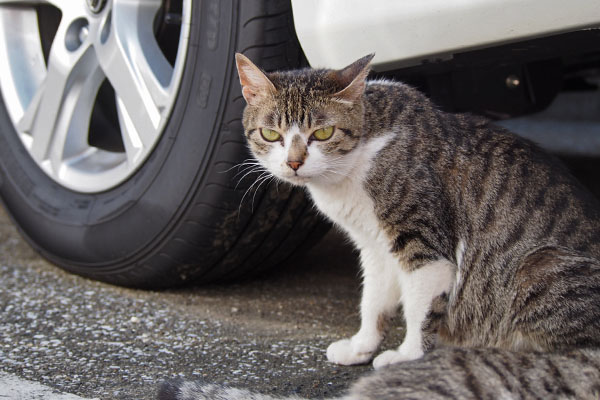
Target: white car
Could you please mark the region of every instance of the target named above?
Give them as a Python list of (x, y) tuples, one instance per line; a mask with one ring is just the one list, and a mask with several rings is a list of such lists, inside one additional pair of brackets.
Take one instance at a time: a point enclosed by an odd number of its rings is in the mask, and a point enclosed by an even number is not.
[[(600, 45), (600, 3), (596, 0), (409, 0), (203, 0), (0, 0), (0, 194), (5, 208), (29, 242), (46, 258), (69, 271), (115, 284), (154, 288), (237, 277), (282, 264), (292, 253), (317, 241), (329, 226), (321, 221), (301, 189), (270, 182), (266, 175), (247, 173), (252, 162), (245, 146), (240, 118), (244, 104), (234, 66), (234, 52), (241, 51), (267, 71), (309, 66), (338, 68), (365, 54), (375, 52), (374, 72), (403, 79), (421, 88), (446, 110), (475, 112), (497, 118), (515, 117), (544, 110), (567, 90), (588, 96), (585, 104), (599, 104)], [(515, 129), (535, 131), (541, 124), (515, 119)], [(558, 150), (573, 149), (555, 137), (548, 146), (558, 143)], [(599, 155), (600, 149), (584, 143), (583, 150)], [(599, 126), (583, 122), (583, 131)]]

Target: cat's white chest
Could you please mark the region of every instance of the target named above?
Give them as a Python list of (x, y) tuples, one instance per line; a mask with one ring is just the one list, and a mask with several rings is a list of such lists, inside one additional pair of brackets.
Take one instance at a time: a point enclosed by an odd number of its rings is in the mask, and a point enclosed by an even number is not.
[(359, 248), (381, 244), (388, 248), (388, 244), (379, 221), (375, 213), (374, 202), (365, 189), (364, 183), (374, 158), (379, 150), (388, 142), (390, 135), (372, 140), (362, 149), (356, 163), (357, 167), (348, 177), (337, 183), (328, 185), (306, 184), (316, 205), (323, 213), (347, 232)]
[(344, 229), (356, 243), (360, 248), (366, 243), (381, 239), (381, 228), (378, 220), (375, 214), (373, 201), (368, 195), (360, 182), (356, 182), (349, 180), (334, 186), (324, 187), (309, 187), (309, 191), (317, 207), (329, 218)]

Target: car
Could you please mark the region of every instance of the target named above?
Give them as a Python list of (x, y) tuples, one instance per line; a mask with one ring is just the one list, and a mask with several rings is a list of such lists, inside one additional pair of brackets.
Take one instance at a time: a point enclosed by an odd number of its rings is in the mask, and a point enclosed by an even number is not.
[[(27, 241), (45, 258), (68, 271), (114, 284), (142, 288), (163, 288), (184, 284), (236, 279), (285, 265), (285, 259), (317, 242), (330, 226), (319, 216), (302, 189), (276, 182), (250, 158), (242, 133), (241, 116), (244, 105), (234, 64), (234, 52), (246, 54), (266, 71), (310, 66), (337, 68), (374, 51), (374, 76), (395, 77), (421, 88), (445, 110), (480, 113), (496, 119), (506, 119), (526, 135), (536, 123), (518, 118), (547, 109), (568, 90), (597, 98), (600, 73), (600, 4), (594, 0), (576, 0), (567, 6), (556, 0), (395, 1), (391, 0), (205, 0), (86, 0), (0, 0), (0, 195), (5, 208)], [(572, 151), (572, 146), (560, 146), (557, 151)]]

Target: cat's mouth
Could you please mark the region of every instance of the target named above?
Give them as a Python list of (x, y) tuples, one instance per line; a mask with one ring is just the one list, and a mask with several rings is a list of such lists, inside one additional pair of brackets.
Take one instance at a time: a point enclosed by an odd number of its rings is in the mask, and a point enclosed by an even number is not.
[(284, 173), (281, 177), (285, 180), (293, 184), (298, 185), (303, 185), (310, 181), (310, 176), (304, 176), (298, 173), (298, 171), (291, 171)]
[(291, 183), (297, 185), (303, 185), (307, 183), (310, 179), (307, 177), (301, 176), (296, 173), (296, 174), (288, 176), (285, 179), (289, 181)]

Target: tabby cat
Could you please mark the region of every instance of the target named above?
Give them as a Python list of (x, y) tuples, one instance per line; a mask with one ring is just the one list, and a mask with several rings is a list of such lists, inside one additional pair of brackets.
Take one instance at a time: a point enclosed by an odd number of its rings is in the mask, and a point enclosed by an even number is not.
[[(321, 212), (347, 233), (360, 252), (363, 280), (360, 329), (353, 337), (333, 343), (326, 351), (329, 361), (347, 366), (372, 361), (377, 372), (355, 384), (346, 398), (542, 398), (557, 397), (600, 398), (600, 204), (570, 174), (562, 164), (530, 142), (523, 140), (481, 118), (440, 112), (425, 96), (405, 84), (384, 80), (367, 80), (371, 56), (362, 58), (342, 70), (310, 69), (265, 74), (242, 54), (235, 55), (246, 106), (243, 122), (249, 147), (260, 164), (282, 181), (304, 186)], [(161, 398), (250, 398), (247, 392), (186, 382), (165, 384)], [(375, 356), (388, 320), (401, 304), (406, 325), (406, 335), (400, 347)]]

